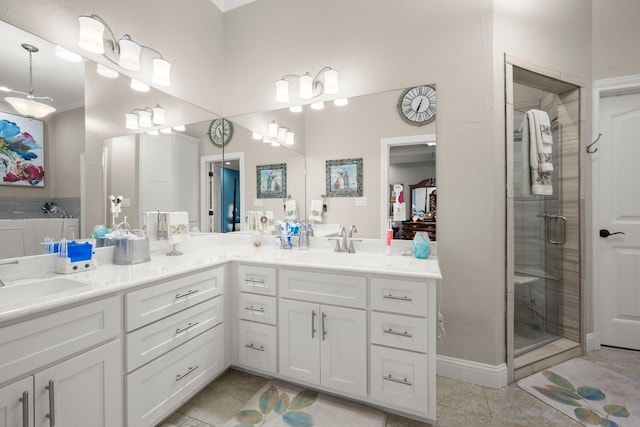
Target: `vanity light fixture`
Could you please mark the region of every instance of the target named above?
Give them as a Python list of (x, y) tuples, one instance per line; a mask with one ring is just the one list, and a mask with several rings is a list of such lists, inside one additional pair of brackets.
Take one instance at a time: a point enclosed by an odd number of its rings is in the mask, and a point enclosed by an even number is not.
[(29, 92), (24, 92), (5, 87), (0, 88), (4, 92), (20, 94), (25, 96), (27, 98), (11, 97), (5, 97), (4, 100), (8, 103), (19, 113), (27, 117), (34, 118), (41, 118), (56, 111), (55, 107), (36, 101), (39, 100), (48, 100), (53, 101), (53, 97), (43, 96), (35, 96), (33, 88), (32, 54), (40, 50), (36, 47), (26, 43), (21, 45), (29, 54)]
[(276, 101), (281, 102), (289, 102), (290, 98), (289, 90), (290, 88), (290, 83), (288, 79), (298, 79), (298, 97), (305, 100), (314, 98), (323, 94), (334, 94), (339, 92), (338, 71), (329, 66), (325, 66), (313, 77), (308, 72), (303, 75), (288, 74), (276, 81)]
[(125, 114), (125, 128), (136, 130), (140, 128), (149, 128), (155, 125), (164, 125), (166, 121), (165, 111), (159, 104), (154, 107), (136, 108)]
[(295, 135), (289, 128), (277, 123), (275, 120), (267, 124), (268, 131), (267, 136), (263, 137), (260, 133), (256, 132), (252, 132), (252, 138), (256, 140), (261, 140), (265, 143), (270, 143), (272, 146), (277, 147), (283, 144), (288, 145), (294, 145), (294, 139)]
[[(151, 81), (156, 84), (162, 86), (170, 86), (170, 76), (171, 66), (170, 62), (163, 58), (162, 54), (154, 48), (140, 44), (133, 40), (129, 34), (125, 34), (117, 40), (114, 33), (105, 21), (97, 15), (93, 14), (89, 16), (79, 16), (79, 21), (80, 29), (78, 41), (78, 45), (82, 48), (92, 53), (101, 54), (108, 60), (124, 69), (135, 72), (140, 70), (142, 51), (146, 50), (150, 51), (155, 55), (152, 59), (152, 64)], [(110, 47), (108, 56), (105, 47), (105, 39), (104, 34), (106, 28), (110, 37), (106, 41)], [(112, 59), (113, 55), (117, 59)]]

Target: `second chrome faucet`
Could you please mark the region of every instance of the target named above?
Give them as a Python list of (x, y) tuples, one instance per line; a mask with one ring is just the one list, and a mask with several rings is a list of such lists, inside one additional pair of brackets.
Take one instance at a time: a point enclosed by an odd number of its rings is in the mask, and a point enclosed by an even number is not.
[(356, 225), (352, 225), (349, 230), (348, 235), (345, 227), (341, 227), (340, 231), (337, 238), (330, 238), (330, 240), (336, 240), (336, 247), (334, 248), (334, 252), (342, 252), (355, 253), (355, 249), (353, 245), (353, 241), (363, 241), (360, 239), (354, 239), (353, 235), (358, 232)]

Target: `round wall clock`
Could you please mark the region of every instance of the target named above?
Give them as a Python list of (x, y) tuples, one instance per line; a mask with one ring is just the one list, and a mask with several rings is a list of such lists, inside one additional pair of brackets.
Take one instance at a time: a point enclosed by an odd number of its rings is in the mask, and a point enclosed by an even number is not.
[(435, 120), (436, 114), (436, 90), (434, 86), (430, 85), (421, 85), (406, 89), (402, 94), (399, 100), (398, 106), (398, 110), (402, 118), (408, 123), (413, 125), (420, 126), (427, 124)]
[(211, 141), (213, 145), (220, 147), (227, 145), (231, 139), (233, 134), (233, 127), (232, 123), (228, 120), (220, 118), (212, 121), (209, 130), (208, 134)]

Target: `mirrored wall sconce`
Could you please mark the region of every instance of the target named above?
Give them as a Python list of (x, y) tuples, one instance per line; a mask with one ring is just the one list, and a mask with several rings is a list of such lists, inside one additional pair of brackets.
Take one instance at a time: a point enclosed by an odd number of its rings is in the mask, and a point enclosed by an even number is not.
[[(105, 21), (97, 15), (79, 16), (80, 31), (78, 40), (78, 44), (83, 50), (102, 55), (110, 61), (123, 69), (135, 72), (141, 70), (141, 58), (143, 50), (148, 50), (155, 55), (152, 60), (151, 82), (161, 86), (170, 86), (170, 80), (171, 64), (154, 48), (137, 43), (127, 33), (118, 39)], [(109, 38), (105, 39), (105, 29), (108, 30)], [(109, 46), (109, 51), (105, 50), (105, 43)]]
[(335, 94), (339, 92), (339, 75), (338, 71), (328, 66), (324, 66), (313, 78), (308, 72), (301, 76), (293, 74), (284, 75), (282, 78), (276, 81), (276, 101), (281, 102), (290, 102), (290, 79), (298, 81), (298, 98), (306, 100), (325, 94)]
[(146, 107), (142, 109), (137, 108), (128, 113), (125, 114), (125, 127), (128, 129), (136, 130), (140, 128), (149, 128), (158, 125), (162, 125), (166, 124), (165, 110), (157, 104), (154, 108)]
[(252, 139), (256, 140), (260, 140), (264, 143), (268, 143), (275, 147), (282, 145), (295, 145), (295, 134), (287, 127), (273, 121), (267, 125), (267, 134), (264, 136), (257, 132), (252, 132)]

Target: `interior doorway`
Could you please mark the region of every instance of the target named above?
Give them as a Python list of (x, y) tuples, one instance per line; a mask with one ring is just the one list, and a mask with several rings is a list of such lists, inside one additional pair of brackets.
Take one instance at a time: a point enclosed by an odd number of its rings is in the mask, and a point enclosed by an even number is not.
[(245, 183), (243, 178), (244, 162), (244, 153), (225, 153), (224, 158), (220, 155), (201, 157), (201, 181), (200, 185), (201, 191), (201, 231), (208, 232), (222, 233), (239, 231), (243, 230), (243, 222), (245, 207)]
[(637, 267), (640, 263), (640, 197), (637, 190), (637, 184), (640, 180), (640, 170), (637, 166), (637, 161), (640, 157), (640, 146), (637, 141), (640, 130), (640, 75), (634, 78), (610, 79), (594, 82), (594, 134), (599, 139), (588, 149), (593, 161), (593, 204), (594, 222), (591, 232), (593, 236), (594, 296), (595, 329), (599, 344), (631, 349), (640, 351), (640, 271)]

